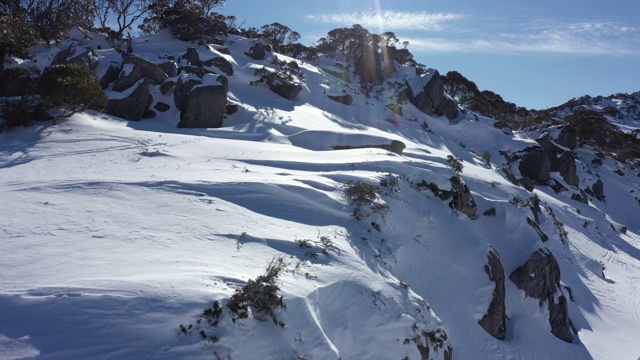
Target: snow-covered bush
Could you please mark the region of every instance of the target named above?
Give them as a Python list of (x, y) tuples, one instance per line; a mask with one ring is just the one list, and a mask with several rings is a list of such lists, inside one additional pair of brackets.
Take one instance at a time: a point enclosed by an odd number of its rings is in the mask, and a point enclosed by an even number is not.
[(271, 69), (264, 67), (257, 69), (254, 74), (258, 78), (250, 83), (252, 85), (256, 85), (264, 83), (270, 87), (282, 83), (302, 83), (304, 79), (304, 74), (298, 65), (296, 61), (281, 61), (276, 58), (273, 63), (276, 65), (275, 71)]

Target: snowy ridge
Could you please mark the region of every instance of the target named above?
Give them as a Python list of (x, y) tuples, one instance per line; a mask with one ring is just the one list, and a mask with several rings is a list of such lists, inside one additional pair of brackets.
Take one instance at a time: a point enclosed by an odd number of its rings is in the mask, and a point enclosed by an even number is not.
[[(89, 111), (55, 124), (41, 124), (0, 134), (0, 232), (3, 244), (0, 259), (0, 359), (186, 359), (220, 357), (238, 359), (446, 359), (452, 346), (454, 359), (630, 359), (640, 357), (640, 233), (640, 185), (637, 171), (606, 158), (596, 166), (592, 149), (575, 149), (581, 189), (600, 179), (605, 183), (605, 202), (590, 196), (586, 204), (570, 198), (577, 190), (555, 172), (550, 176), (571, 191), (557, 193), (549, 187), (536, 185), (532, 193), (510, 182), (500, 168), (508, 167), (520, 178), (517, 164), (510, 167), (503, 151), (515, 154), (534, 145), (539, 133), (505, 134), (487, 118), (464, 114), (452, 121), (428, 116), (407, 102), (401, 117), (386, 107), (397, 95), (387, 84), (378, 85), (366, 93), (355, 81), (346, 82), (324, 71), (335, 63), (323, 58), (316, 64), (300, 63), (305, 79), (303, 91), (293, 100), (284, 99), (263, 86), (250, 86), (256, 68), (273, 66), (270, 57), (256, 61), (244, 55), (254, 41), (231, 35), (226, 43), (230, 56), (205, 46), (197, 47), (201, 60), (221, 56), (230, 61), (235, 75), (228, 77), (228, 102), (240, 106), (218, 129), (178, 129), (179, 111), (173, 107), (155, 118), (136, 122)], [(548, 309), (516, 287), (507, 277), (540, 247), (552, 251), (561, 269), (562, 292), (572, 298), (567, 307), (577, 334), (572, 342), (563, 342), (550, 332)], [(275, 311), (284, 328), (253, 318), (234, 320), (226, 310), (215, 328), (195, 321), (217, 299), (224, 304), (237, 289), (263, 273), (271, 260), (282, 256), (288, 267), (278, 280), (287, 308)], [(491, 302), (494, 286), (484, 268), (490, 248), (498, 251), (506, 275), (507, 337), (496, 340), (478, 324)], [(151, 62), (168, 56), (181, 57), (190, 45), (161, 34), (134, 39), (135, 53)], [(452, 190), (451, 178), (460, 175), (477, 204), (477, 216), (468, 218), (419, 183), (435, 183), (439, 189)], [(388, 204), (388, 213), (363, 206), (361, 219), (354, 218), (356, 205), (349, 201), (346, 188), (360, 181), (380, 187), (374, 204)], [(550, 238), (545, 242), (526, 220), (536, 216), (525, 203), (535, 196), (540, 200), (539, 229)], [(370, 145), (386, 145), (395, 139), (407, 145), (401, 155)], [(390, 81), (412, 83), (410, 70), (402, 67)], [(101, 61), (115, 61), (119, 55), (111, 48), (96, 51)], [(351, 106), (335, 102), (325, 95), (348, 94), (354, 98)], [(220, 337), (215, 344), (201, 339), (198, 328)], [(58, 51), (44, 49), (38, 62), (40, 67)], [(462, 172), (453, 171), (448, 155), (461, 160)], [(193, 334), (180, 334), (180, 324), (194, 324)], [(152, 86), (154, 102), (170, 99)], [(355, 148), (332, 151), (333, 145)], [(495, 216), (482, 214), (493, 208)], [(280, 60), (294, 60), (272, 53)], [(304, 239), (313, 247), (300, 246)]]

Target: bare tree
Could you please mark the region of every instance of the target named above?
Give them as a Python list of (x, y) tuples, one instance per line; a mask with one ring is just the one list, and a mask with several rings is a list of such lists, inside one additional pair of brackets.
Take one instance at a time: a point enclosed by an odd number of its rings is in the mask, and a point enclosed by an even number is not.
[(109, 14), (115, 15), (115, 20), (117, 24), (117, 29), (114, 29), (114, 35), (116, 39), (122, 39), (125, 32), (133, 24), (148, 13), (151, 0), (95, 0), (94, 14), (103, 29), (108, 28), (107, 21)]

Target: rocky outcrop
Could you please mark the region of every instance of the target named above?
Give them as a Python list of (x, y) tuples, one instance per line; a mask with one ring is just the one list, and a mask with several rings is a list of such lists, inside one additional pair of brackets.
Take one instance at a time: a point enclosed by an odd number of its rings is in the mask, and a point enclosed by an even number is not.
[(562, 129), (556, 140), (558, 144), (567, 148), (572, 149), (576, 148), (578, 144), (577, 137), (577, 132), (574, 128), (569, 125), (565, 125)]
[(215, 78), (214, 75), (206, 75), (202, 80), (190, 79), (179, 88), (176, 85), (176, 90), (173, 97), (180, 100), (175, 104), (181, 111), (178, 127), (183, 128), (216, 128), (221, 127), (225, 112), (227, 97), (227, 79), (222, 76)]
[(189, 47), (184, 55), (182, 55), (182, 58), (186, 59), (190, 64), (195, 65), (199, 65), (200, 61), (199, 55), (195, 47)]
[(206, 61), (201, 62), (202, 66), (204, 66), (208, 67), (213, 66), (215, 67), (224, 73), (229, 76), (233, 76), (233, 70), (231, 62), (230, 62), (226, 59), (222, 57), (215, 57), (211, 59)]
[(141, 120), (150, 102), (149, 80), (145, 79), (139, 81), (134, 90), (127, 96), (123, 98), (113, 99), (109, 99), (105, 110), (107, 114), (130, 120)]
[(565, 151), (558, 159), (558, 171), (568, 185), (578, 186), (580, 181), (576, 173), (577, 170), (575, 160), (575, 156), (573, 152)]
[(98, 58), (95, 52), (91, 47), (85, 46), (70, 46), (57, 53), (52, 62), (51, 65), (69, 64), (73, 64), (85, 67), (93, 70), (98, 64)]
[(512, 282), (520, 289), (524, 291), (527, 296), (539, 299), (540, 307), (546, 301), (548, 301), (549, 319), (552, 334), (564, 341), (572, 342), (573, 336), (571, 332), (573, 326), (569, 318), (567, 303), (560, 285), (560, 268), (555, 258), (551, 252), (545, 249), (537, 249), (524, 264), (516, 269), (509, 277)]
[(163, 71), (161, 67), (141, 58), (134, 56), (126, 56), (123, 61), (122, 70), (116, 82), (113, 87), (113, 91), (122, 91), (129, 88), (138, 81), (143, 78), (148, 78), (152, 84), (162, 84), (169, 76)]
[(119, 72), (119, 68), (115, 65), (113, 64), (109, 64), (106, 70), (102, 76), (99, 80), (100, 84), (100, 86), (103, 90), (107, 88), (113, 81), (117, 80)]
[(364, 44), (360, 49), (360, 56), (354, 61), (355, 74), (363, 81), (372, 84), (380, 81), (383, 79), (381, 65), (381, 57), (376, 48), (369, 44)]
[(459, 115), (459, 111), (455, 101), (445, 94), (443, 79), (437, 70), (433, 70), (434, 72), (429, 80), (417, 95), (412, 99), (412, 103), (421, 111), (428, 115), (445, 116), (450, 120), (454, 119)]
[(353, 101), (353, 97), (351, 95), (347, 94), (345, 95), (327, 95), (328, 98), (337, 102), (347, 105), (351, 105)]
[(167, 61), (159, 64), (158, 65), (165, 73), (169, 77), (174, 77), (178, 75), (178, 67), (176, 62), (171, 60)]
[(604, 201), (605, 197), (604, 192), (604, 185), (601, 179), (599, 179), (593, 184), (592, 189), (593, 193), (596, 198), (600, 201)]
[(495, 283), (495, 287), (493, 292), (493, 296), (486, 314), (479, 322), (482, 328), (494, 337), (501, 340), (506, 337), (506, 315), (505, 298), (506, 294), (505, 285), (505, 278), (504, 269), (500, 261), (500, 256), (495, 250), (491, 250), (488, 255), (488, 261), (484, 268), (491, 281)]
[(263, 60), (266, 56), (267, 53), (272, 51), (272, 50), (271, 46), (265, 43), (261, 42), (258, 42), (253, 45), (245, 55), (246, 55), (252, 59), (257, 60)]
[(450, 201), (450, 206), (456, 210), (466, 215), (470, 218), (474, 218), (477, 213), (477, 206), (473, 197), (468, 187), (464, 181), (459, 177), (454, 177), (450, 179), (452, 186), (453, 190), (453, 198), (451, 202)]
[(518, 167), (520, 172), (523, 177), (526, 177), (538, 183), (544, 183), (550, 178), (551, 164), (549, 158), (542, 149), (536, 148), (528, 151), (522, 156)]
[(296, 82), (275, 82), (269, 86), (270, 90), (283, 97), (290, 100), (296, 97), (300, 92), (303, 88), (301, 84)]

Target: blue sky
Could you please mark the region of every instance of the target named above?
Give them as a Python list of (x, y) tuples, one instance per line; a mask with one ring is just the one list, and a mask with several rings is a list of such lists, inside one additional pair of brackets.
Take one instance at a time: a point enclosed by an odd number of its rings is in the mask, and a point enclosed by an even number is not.
[(218, 11), (226, 15), (235, 15), (244, 27), (256, 27), (275, 22), (279, 22), (300, 33), (302, 43), (311, 44), (334, 28), (350, 26), (357, 23), (374, 32), (393, 31), (400, 39), (410, 41), (409, 48), (418, 61), (443, 73), (452, 70), (457, 70), (476, 83), (481, 90), (488, 89), (500, 94), (507, 100), (526, 107), (539, 109), (554, 106), (581, 95), (607, 95), (619, 92), (634, 92), (640, 90), (640, 0), (581, 1), (547, 0), (529, 1), (507, 0), (428, 1), (410, 0), (328, 0), (324, 1), (290, 0), (228, 0)]

